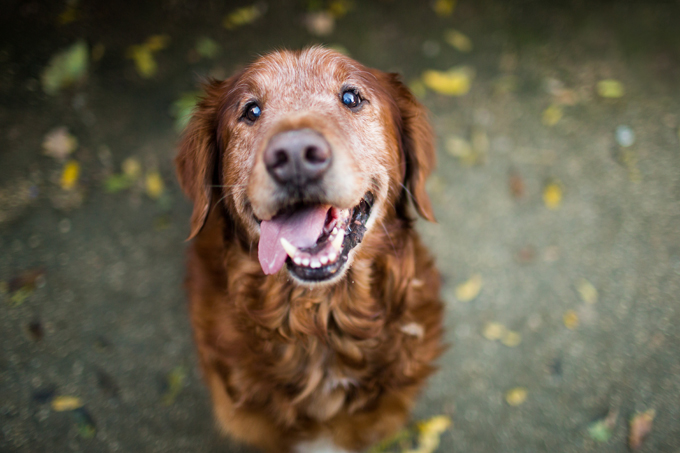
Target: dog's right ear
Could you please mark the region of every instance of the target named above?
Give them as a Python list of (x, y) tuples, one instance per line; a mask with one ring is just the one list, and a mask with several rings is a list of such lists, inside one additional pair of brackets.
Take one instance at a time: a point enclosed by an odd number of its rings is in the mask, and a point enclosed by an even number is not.
[(218, 160), (218, 152), (221, 152), (218, 137), (219, 117), (223, 98), (233, 84), (235, 77), (225, 81), (211, 80), (204, 86), (205, 95), (196, 105), (189, 123), (183, 132), (179, 145), (179, 152), (175, 159), (176, 171), (181, 186), (184, 192), (193, 201), (193, 211), (191, 217), (191, 231), (187, 240), (194, 238), (204, 226), (211, 208), (211, 196), (215, 183), (215, 167)]

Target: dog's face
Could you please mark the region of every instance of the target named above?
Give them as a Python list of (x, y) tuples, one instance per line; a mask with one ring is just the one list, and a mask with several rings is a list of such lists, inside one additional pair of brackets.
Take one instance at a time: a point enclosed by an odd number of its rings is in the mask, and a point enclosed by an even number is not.
[(421, 215), (432, 220), (431, 206), (424, 190), (425, 180), (435, 162), (432, 139), (423, 108), (395, 76), (366, 68), (339, 53), (319, 48), (312, 48), (299, 52), (276, 52), (261, 58), (229, 80), (211, 83), (207, 88), (207, 96), (200, 102), (185, 134), (177, 160), (178, 172), (183, 188), (193, 200), (192, 236), (197, 234), (206, 220), (215, 186), (234, 223), (252, 243), (258, 242), (258, 258), (265, 274), (274, 274), (284, 267), (301, 284), (332, 282), (343, 276), (361, 242), (387, 216), (403, 215), (403, 206), (409, 193)]

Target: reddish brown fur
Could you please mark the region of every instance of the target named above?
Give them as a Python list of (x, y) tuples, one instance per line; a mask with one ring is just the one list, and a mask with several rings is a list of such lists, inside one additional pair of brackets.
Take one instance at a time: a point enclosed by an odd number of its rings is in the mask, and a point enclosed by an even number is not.
[[(282, 52), (267, 56), (226, 82), (211, 82), (187, 130), (176, 161), (181, 185), (194, 203), (187, 280), (194, 333), (203, 372), (212, 393), (216, 416), (222, 428), (235, 438), (272, 452), (290, 452), (299, 442), (325, 436), (344, 449), (357, 451), (394, 432), (404, 423), (427, 376), (433, 371), (432, 363), (441, 352), (442, 305), (439, 299), (439, 277), (432, 259), (422, 245), (407, 214), (409, 193), (419, 214), (431, 220), (434, 216), (423, 185), (434, 164), (433, 140), (424, 109), (395, 76), (368, 69), (334, 52), (313, 48), (300, 53)], [(384, 187), (376, 182), (382, 208), (375, 215), (380, 216), (354, 252), (350, 267), (342, 278), (327, 285), (302, 285), (290, 279), (285, 270), (265, 277), (257, 260), (257, 230), (252, 221), (252, 212), (263, 207), (251, 205), (253, 189), (260, 200), (268, 192), (262, 175), (256, 178), (259, 150), (275, 130), (303, 126), (321, 130), (326, 137), (342, 132), (384, 142), (385, 148), (363, 162), (361, 154), (346, 157), (359, 167), (373, 164), (384, 176)], [(243, 90), (269, 90), (267, 96), (286, 94), (264, 84), (276, 85), (277, 70), (302, 56), (318, 58), (320, 68), (332, 72), (329, 81), (358, 74), (363, 87), (372, 95), (371, 104), (378, 121), (366, 131), (357, 130), (353, 118), (343, 119), (344, 113), (318, 112), (312, 117), (297, 118), (288, 112), (275, 123), (264, 123), (257, 135), (233, 121)], [(424, 329), (422, 337), (402, 330), (413, 322)], [(337, 154), (347, 152), (340, 141), (332, 143)], [(320, 76), (314, 72), (304, 83), (315, 83)], [(325, 115), (336, 115), (338, 126)]]

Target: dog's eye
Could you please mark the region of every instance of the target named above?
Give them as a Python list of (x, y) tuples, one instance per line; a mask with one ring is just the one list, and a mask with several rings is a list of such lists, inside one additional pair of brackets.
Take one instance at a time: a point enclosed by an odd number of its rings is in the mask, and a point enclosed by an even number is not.
[(256, 103), (252, 103), (247, 105), (244, 113), (243, 118), (249, 122), (249, 123), (253, 123), (260, 117), (261, 113), (261, 109)]
[(353, 111), (357, 111), (362, 104), (363, 100), (357, 90), (353, 89), (348, 89), (343, 92), (341, 98), (344, 105)]

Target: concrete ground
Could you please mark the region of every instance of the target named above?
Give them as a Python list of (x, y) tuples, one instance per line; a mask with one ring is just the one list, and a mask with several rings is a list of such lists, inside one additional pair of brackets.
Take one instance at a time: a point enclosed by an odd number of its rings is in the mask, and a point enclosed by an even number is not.
[[(110, 2), (79, 1), (70, 15), (67, 3), (9, 0), (0, 5), (0, 294), (0, 452), (246, 452), (222, 439), (213, 426), (207, 393), (197, 370), (181, 283), (190, 208), (177, 187), (172, 164), (176, 138), (170, 106), (207, 74), (223, 78), (268, 49), (320, 43), (342, 47), (365, 65), (401, 72), (431, 110), (438, 139), (438, 167), (429, 187), (439, 224), (418, 223), (443, 272), (449, 348), (415, 411), (414, 421), (445, 413), (454, 423), (442, 436), (438, 452), (628, 452), (629, 421), (639, 412), (655, 410), (652, 429), (638, 452), (680, 452), (680, 43), (680, 2), (637, 2), (460, 0), (451, 16), (436, 15), (432, 6), (448, 2), (373, 1), (268, 1), (262, 17), (229, 31), (221, 21), (239, 5), (221, 1)], [(98, 58), (89, 68), (87, 80), (52, 97), (43, 93), (40, 76), (52, 54), (84, 38)], [(71, 157), (81, 168), (75, 189), (60, 188), (64, 162), (43, 153), (44, 136), (61, 125), (79, 140)], [(472, 81), (469, 94), (445, 97), (418, 82), (425, 69), (444, 70), (461, 65)], [(159, 68), (151, 78), (141, 78), (126, 50), (158, 33), (171, 37), (165, 48), (153, 54)], [(309, 9), (330, 7), (339, 15), (344, 4), (351, 6), (329, 35), (317, 37), (304, 25)], [(214, 58), (203, 57), (194, 49), (201, 36), (213, 39), (220, 47)], [(620, 81), (624, 91), (611, 98), (598, 95), (598, 82), (609, 79)], [(76, 396), (84, 406), (72, 411), (53, 411), (59, 396)], [(458, 35), (455, 48), (445, 40), (451, 28), (470, 38), (473, 47)], [(609, 426), (600, 437), (592, 429), (609, 414)], [(127, 158), (129, 180), (113, 179)], [(145, 173), (151, 174), (151, 195), (144, 185)], [(134, 162), (140, 163), (142, 176), (135, 180)], [(152, 180), (157, 170), (165, 188)]]

